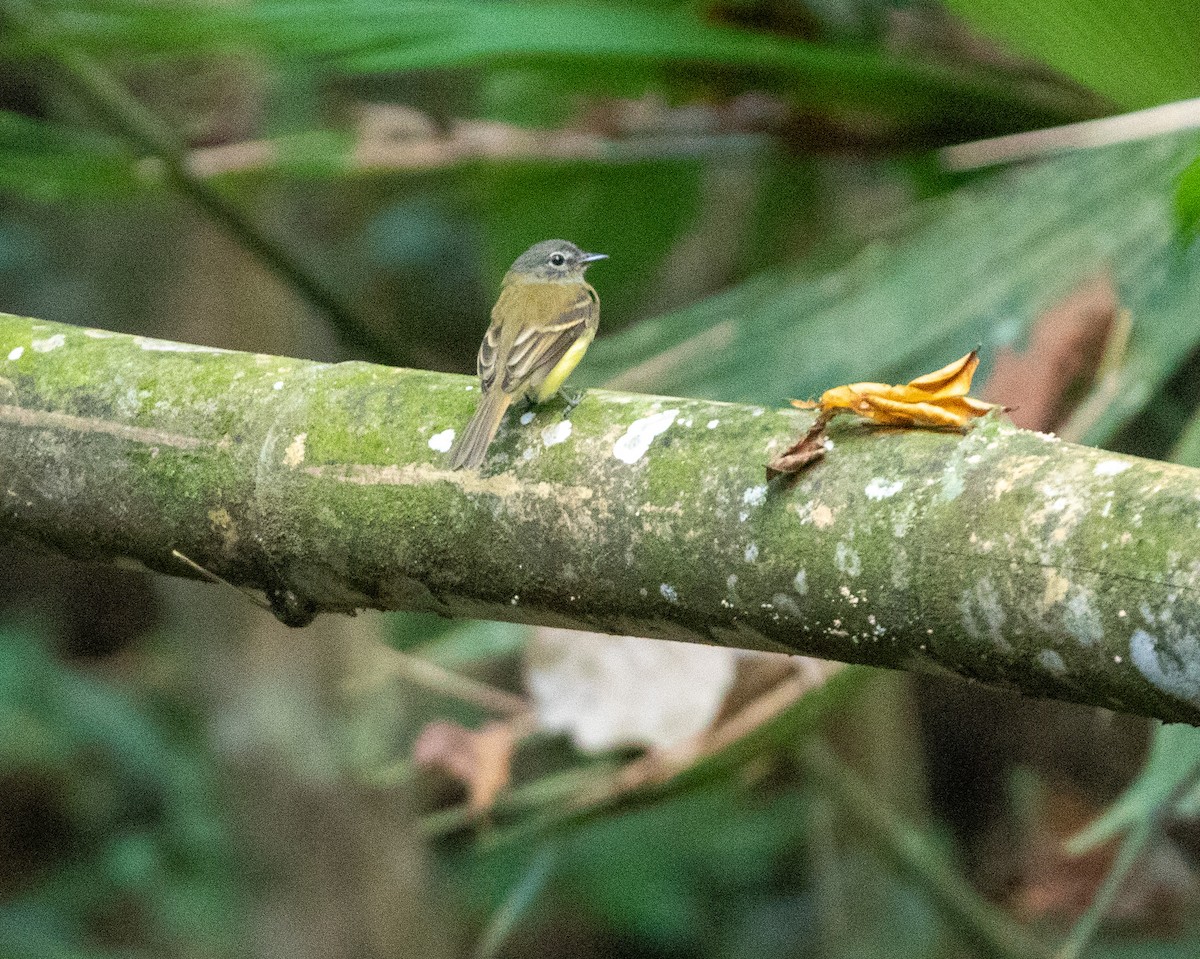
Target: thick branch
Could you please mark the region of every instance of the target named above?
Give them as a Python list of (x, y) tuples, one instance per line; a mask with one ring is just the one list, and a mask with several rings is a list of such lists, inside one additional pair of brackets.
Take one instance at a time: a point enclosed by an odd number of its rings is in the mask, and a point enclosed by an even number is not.
[(7, 538), (80, 558), (139, 564), (161, 572), (192, 575), (173, 548), (238, 585), (298, 594), (319, 610), (412, 609), (807, 654), (880, 666), (948, 672), (1040, 695), (1197, 723), (1200, 708), (1200, 471), (1074, 446), (990, 420), (965, 436), (924, 431), (881, 431), (850, 425), (834, 430), (835, 450), (793, 485), (763, 483), (763, 463), (812, 422), (807, 412), (595, 391), (565, 421), (557, 405), (506, 421), (483, 475), (447, 471), (445, 451), (479, 398), (474, 379), (354, 363), (335, 365), (217, 351), (0, 315), (0, 529)]

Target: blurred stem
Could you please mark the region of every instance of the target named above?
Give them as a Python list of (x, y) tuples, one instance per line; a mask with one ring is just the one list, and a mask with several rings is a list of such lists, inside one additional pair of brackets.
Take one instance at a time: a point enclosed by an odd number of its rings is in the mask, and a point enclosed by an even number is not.
[[(488, 712), (509, 717), (516, 717), (529, 713), (531, 705), (522, 697), (455, 672), (423, 658), (388, 649), (385, 663), (370, 676), (369, 685), (374, 686), (390, 677), (395, 676), (433, 692), (474, 705)], [(351, 692), (364, 692), (364, 688), (360, 685)]]
[[(585, 767), (569, 769), (563, 772), (547, 775), (502, 794), (491, 812), (507, 816), (556, 807), (556, 810), (504, 830), (503, 839), (511, 839), (513, 835), (541, 832), (561, 822), (572, 819), (577, 815), (574, 810), (565, 808), (568, 801), (580, 793), (612, 780), (620, 768), (618, 763), (602, 760)], [(480, 817), (478, 812), (465, 803), (427, 815), (419, 821), (418, 830), (422, 835), (432, 838), (450, 834), (469, 825)], [(497, 841), (497, 836), (488, 836), (489, 841)]]
[(1200, 780), (1200, 763), (1194, 763), (1167, 796), (1150, 809), (1148, 813), (1136, 821), (1122, 843), (1117, 856), (1104, 883), (1087, 910), (1078, 921), (1055, 954), (1055, 959), (1079, 959), (1097, 932), (1105, 916), (1111, 908), (1133, 867), (1164, 817), (1171, 813), (1179, 801), (1193, 791)]
[(1137, 822), (1125, 838), (1106, 880), (1087, 910), (1074, 927), (1055, 955), (1055, 959), (1078, 959), (1091, 941), (1140, 855), (1154, 831), (1155, 817), (1149, 816)]
[(270, 236), (252, 222), (238, 206), (189, 169), (186, 147), (179, 137), (96, 60), (67, 43), (58, 40), (53, 16), (22, 0), (2, 0), (5, 20), (25, 33), (30, 42), (61, 67), (63, 79), (106, 124), (137, 149), (157, 159), (167, 180), (309, 303), (325, 314), (346, 348), (364, 358), (414, 366), (412, 357), (398, 344), (380, 337), (340, 296), (315, 275), (279, 240)]
[(1191, 419), (1168, 456), (1169, 461), (1195, 467), (1200, 466), (1200, 412), (1196, 412)]
[(821, 740), (814, 738), (800, 753), (801, 766), (817, 787), (825, 792), (841, 814), (898, 873), (923, 891), (954, 930), (986, 959), (1049, 959), (1050, 951), (1000, 910), (983, 900), (957, 872), (952, 869), (931, 839), (904, 821), (874, 795), (863, 781)]
[(475, 959), (492, 959), (498, 954), (513, 930), (542, 892), (553, 873), (557, 858), (557, 848), (547, 845), (538, 850), (531, 863), (511, 890), (505, 900), (489, 921), (474, 952)]

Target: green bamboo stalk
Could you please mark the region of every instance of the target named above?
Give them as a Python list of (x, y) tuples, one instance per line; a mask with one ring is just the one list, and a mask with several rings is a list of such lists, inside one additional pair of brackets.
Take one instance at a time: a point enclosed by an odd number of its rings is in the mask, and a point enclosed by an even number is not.
[(505, 421), (483, 473), (449, 471), (445, 454), (478, 403), (475, 378), (352, 363), (332, 365), (165, 343), (0, 314), (0, 536), (72, 556), (195, 576), (173, 549), (237, 586), (263, 590), (301, 622), (306, 612), (405, 609), (814, 655), (835, 660), (956, 675), (1032, 694), (1196, 724), (1200, 712), (1200, 471), (1072, 445), (989, 418), (966, 435), (835, 424), (828, 458), (794, 481), (765, 482), (763, 464), (810, 425), (812, 412), (602, 391), (589, 392), (567, 420), (557, 403)]

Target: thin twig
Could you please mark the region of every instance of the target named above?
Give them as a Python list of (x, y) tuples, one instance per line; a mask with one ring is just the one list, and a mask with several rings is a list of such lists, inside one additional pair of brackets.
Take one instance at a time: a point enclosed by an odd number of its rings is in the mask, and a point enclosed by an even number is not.
[(1066, 151), (1149, 139), (1167, 133), (1200, 128), (1200, 99), (1191, 99), (1115, 116), (1003, 136), (947, 147), (939, 151), (939, 159), (948, 170), (967, 171), (991, 166), (1028, 160)]
[[(475, 705), (494, 714), (511, 717), (523, 717), (531, 713), (531, 705), (524, 698), (454, 672), (426, 659), (393, 650), (386, 650), (387, 661), (383, 669), (373, 673), (370, 679), (370, 686), (389, 676), (398, 676), (414, 684), (452, 698)], [(362, 692), (367, 687), (364, 683), (349, 691)], [(521, 735), (528, 734), (523, 725)]]
[(221, 577), (176, 549), (172, 549), (172, 556), (179, 560), (207, 581), (211, 583), (224, 586), (235, 591), (238, 595), (260, 608), (274, 615), (274, 610), (269, 602), (238, 586)]
[(270, 236), (252, 222), (240, 208), (190, 169), (186, 147), (177, 135), (135, 97), (94, 58), (57, 38), (56, 24), (39, 9), (20, 0), (4, 0), (5, 21), (21, 29), (30, 41), (63, 68), (63, 77), (86, 104), (120, 136), (157, 160), (166, 179), (308, 302), (325, 313), (346, 347), (371, 359), (414, 365), (412, 357), (398, 344), (381, 338), (342, 298), (317, 277), (279, 240)]

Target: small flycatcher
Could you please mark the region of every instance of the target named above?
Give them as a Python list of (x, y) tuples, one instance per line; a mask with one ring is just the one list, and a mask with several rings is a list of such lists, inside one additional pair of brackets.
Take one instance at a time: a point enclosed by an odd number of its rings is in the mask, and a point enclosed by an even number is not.
[(502, 282), (502, 288), (478, 354), (477, 365), (482, 395), (476, 411), (450, 456), (451, 469), (479, 469), (509, 405), (521, 396), (539, 404), (558, 392), (591, 343), (599, 325), (599, 296), (583, 276), (590, 263), (606, 258), (605, 254), (586, 253), (570, 242), (554, 239), (535, 244), (515, 261)]

